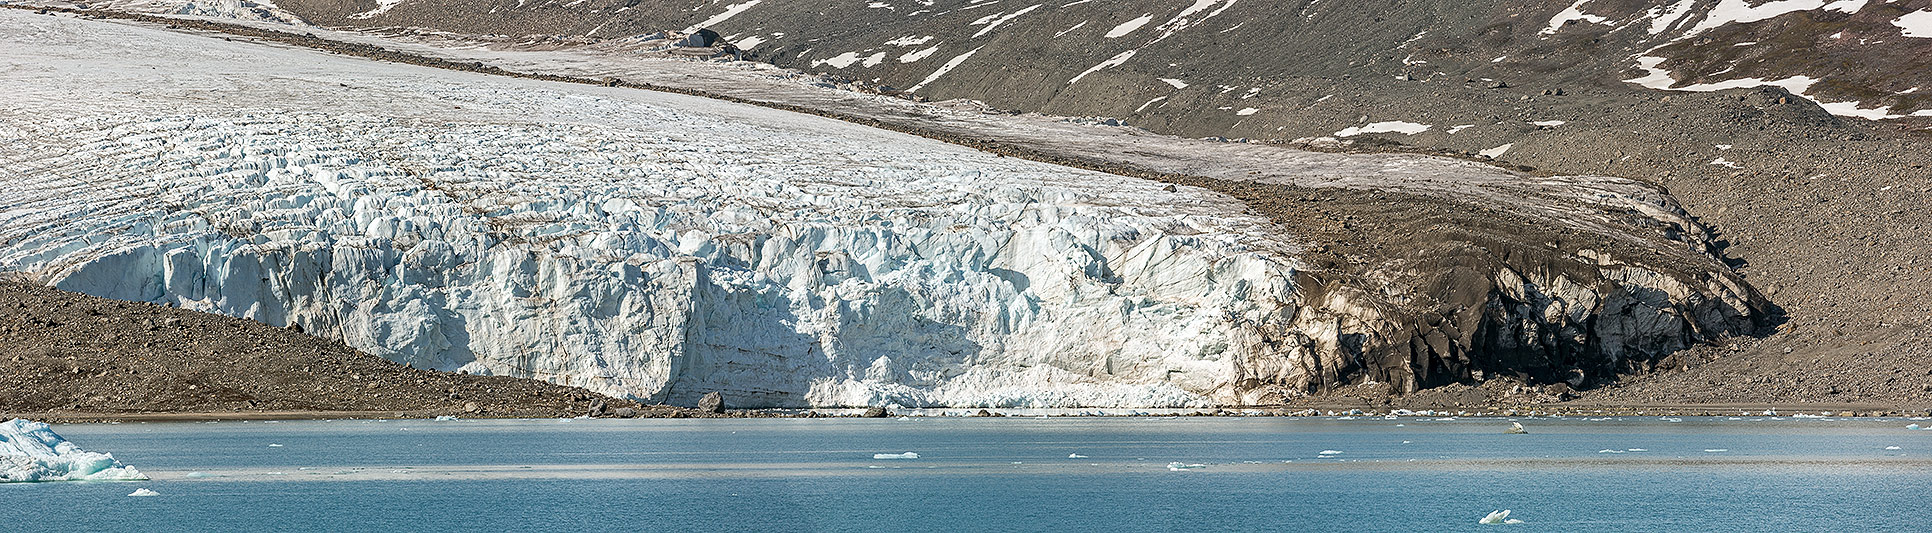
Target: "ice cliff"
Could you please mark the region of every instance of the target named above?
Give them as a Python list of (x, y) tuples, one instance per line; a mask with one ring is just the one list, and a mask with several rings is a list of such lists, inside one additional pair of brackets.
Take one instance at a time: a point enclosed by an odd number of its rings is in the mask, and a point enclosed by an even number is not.
[(0, 424), (0, 483), (15, 482), (76, 481), (135, 481), (149, 479), (137, 470), (114, 459), (111, 454), (85, 451), (56, 434), (47, 424), (21, 419), (13, 419)]

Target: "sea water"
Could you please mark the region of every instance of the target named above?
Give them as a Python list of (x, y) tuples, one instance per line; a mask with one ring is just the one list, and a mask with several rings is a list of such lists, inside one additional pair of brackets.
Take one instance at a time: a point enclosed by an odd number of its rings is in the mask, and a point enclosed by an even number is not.
[[(1900, 419), (1829, 420), (1762, 417), (1608, 418), (955, 418), (903, 419), (533, 420), (239, 422), (64, 425), (55, 430), (89, 450), (107, 451), (155, 478), (141, 483), (52, 483), (0, 485), (3, 531), (1489, 531), (1928, 531), (1932, 521), (1932, 432), (1907, 430)], [(1482, 516), (1504, 508), (1524, 525), (1478, 525)], [(156, 497), (128, 498), (137, 487), (156, 491)], [(1525, 425), (1527, 435), (1504, 434), (1514, 421)]]

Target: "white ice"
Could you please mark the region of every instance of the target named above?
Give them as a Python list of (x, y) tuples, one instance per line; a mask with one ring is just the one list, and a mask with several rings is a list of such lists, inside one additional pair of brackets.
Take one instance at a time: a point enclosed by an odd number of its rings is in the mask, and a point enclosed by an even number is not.
[(148, 497), (159, 496), (158, 492), (145, 488), (140, 488), (127, 495), (131, 497)]
[(120, 25), (7, 11), (0, 14), (0, 47), (37, 68), (0, 71), (0, 168), (7, 168), (0, 227), (0, 269), (33, 272), (61, 288), (288, 324), (418, 367), (533, 377), (657, 401), (693, 401), (707, 390), (742, 391), (751, 406), (940, 405), (986, 407), (1184, 407), (1222, 403), (1263, 334), (1295, 313), (1293, 244), (1266, 219), (1247, 215), (1234, 200), (1195, 189), (1166, 192), (1163, 184), (1018, 160), (838, 121), (671, 94), (534, 82), (392, 65)]
[(1511, 510), (1501, 510), (1489, 513), (1483, 518), (1479, 520), (1479, 524), (1490, 525), (1517, 524), (1525, 523), (1521, 520), (1507, 518), (1511, 515)]
[(913, 452), (905, 452), (897, 454), (883, 453), (877, 453), (872, 456), (875, 460), (917, 459), (921, 456), (917, 453)]
[(133, 467), (122, 464), (110, 454), (85, 451), (56, 434), (47, 424), (21, 419), (13, 419), (0, 424), (0, 483), (19, 482), (76, 481), (135, 481), (149, 479)]

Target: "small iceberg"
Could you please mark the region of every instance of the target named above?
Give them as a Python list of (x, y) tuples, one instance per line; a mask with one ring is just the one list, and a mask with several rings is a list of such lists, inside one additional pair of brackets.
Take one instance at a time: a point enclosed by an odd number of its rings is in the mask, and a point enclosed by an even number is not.
[(267, 445), (268, 447), (275, 448), (284, 447), (284, 445), (283, 444), (275, 443), (271, 443)]
[(1513, 422), (1511, 427), (1504, 432), (1507, 434), (1527, 434), (1527, 431), (1520, 422)]
[(1079, 459), (1086, 458), (1089, 456), (1082, 455), (1075, 453), (1071, 453), (1067, 458), (1074, 459)]
[(1728, 449), (1704, 449), (1703, 451), (1707, 453), (1719, 453), (1728, 452)]
[(1489, 513), (1483, 518), (1479, 520), (1479, 524), (1490, 525), (1519, 524), (1526, 523), (1521, 520), (1508, 518), (1511, 513), (1511, 510), (1500, 510)]
[(459, 420), (459, 417), (452, 415), (440, 415), (435, 418), (435, 421), (454, 421)]
[(159, 493), (146, 488), (140, 488), (127, 495), (130, 497), (147, 497), (158, 496)]
[(1905, 428), (1909, 430), (1923, 430), (1919, 424), (1908, 424)]
[(1196, 470), (1206, 468), (1206, 464), (1186, 464), (1179, 462), (1170, 462), (1167, 466), (1170, 471), (1177, 471)]
[(905, 452), (900, 454), (878, 453), (874, 454), (873, 458), (878, 460), (899, 459), (918, 459), (920, 455), (914, 452)]
[(1343, 451), (1335, 450), (1323, 450), (1317, 454), (1320, 455), (1336, 455), (1344, 453)]
[(56, 434), (47, 424), (21, 419), (14, 419), (0, 424), (0, 482), (91, 481), (136, 481), (150, 479), (137, 470), (114, 459), (111, 454), (85, 451)]
[(1901, 450), (1902, 448), (1898, 446), (1888, 446), (1884, 449), (1887, 450)]

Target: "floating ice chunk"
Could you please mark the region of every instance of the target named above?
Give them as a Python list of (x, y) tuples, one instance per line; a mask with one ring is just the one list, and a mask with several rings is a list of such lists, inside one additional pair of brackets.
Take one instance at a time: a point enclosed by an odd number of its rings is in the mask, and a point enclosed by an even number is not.
[(1902, 448), (1898, 446), (1888, 446), (1884, 449), (1887, 450), (1901, 450)]
[(459, 420), (458, 416), (450, 415), (442, 415), (435, 418), (436, 421), (452, 421)]
[(275, 443), (271, 443), (267, 445), (268, 447), (275, 448), (284, 447), (284, 445), (283, 444)]
[(1317, 455), (1336, 455), (1344, 453), (1344, 452), (1336, 450), (1323, 450)]
[(1631, 448), (1627, 449), (1627, 451), (1632, 452), (1645, 452), (1649, 451), (1647, 449), (1637, 448)]
[(1596, 453), (1604, 453), (1617, 454), (1626, 453), (1623, 451), (1615, 450), (1611, 449), (1603, 449)]
[(127, 495), (131, 497), (145, 497), (158, 496), (159, 493), (146, 488), (140, 488)]
[(1069, 454), (1068, 458), (1073, 459), (1087, 458), (1089, 456), (1082, 455), (1075, 453), (1071, 453), (1073, 454)]
[(1478, 522), (1481, 524), (1488, 525), (1519, 524), (1525, 523), (1521, 520), (1513, 519), (1508, 518), (1511, 513), (1510, 509), (1490, 512)]
[(1910, 424), (1906, 426), (1906, 429), (1911, 430), (1922, 430), (1921, 426), (1918, 424)]
[(1527, 431), (1520, 422), (1513, 422), (1511, 427), (1506, 430), (1506, 434), (1527, 434)]
[(195, 471), (197, 472), (190, 472), (183, 477), (192, 478), (203, 478), (214, 477), (214, 475), (203, 472)]
[(1172, 462), (1168, 464), (1168, 470), (1173, 471), (1196, 470), (1205, 468), (1206, 464), (1187, 464), (1179, 462)]
[(882, 460), (893, 459), (917, 459), (921, 456), (914, 452), (905, 452), (898, 454), (878, 453), (873, 455), (874, 459)]
[(21, 419), (14, 419), (0, 424), (0, 482), (87, 481), (132, 481), (149, 479), (137, 470), (114, 459), (111, 454), (85, 451), (56, 434), (47, 424)]
[(1728, 452), (1728, 449), (1705, 449), (1702, 451), (1709, 453), (1719, 453)]

